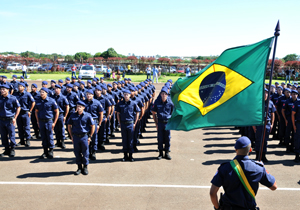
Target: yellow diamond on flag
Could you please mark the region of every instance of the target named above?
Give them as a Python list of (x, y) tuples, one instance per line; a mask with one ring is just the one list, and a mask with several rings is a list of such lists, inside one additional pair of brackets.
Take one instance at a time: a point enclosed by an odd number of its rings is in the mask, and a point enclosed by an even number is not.
[(206, 70), (206, 71), (199, 75), (197, 79), (193, 81), (190, 85), (183, 90), (178, 97), (178, 101), (182, 101), (198, 108), (202, 115), (207, 115), (206, 114), (235, 96), (250, 86), (253, 82), (240, 74), (229, 68), (218, 64), (213, 64), (213, 65)]

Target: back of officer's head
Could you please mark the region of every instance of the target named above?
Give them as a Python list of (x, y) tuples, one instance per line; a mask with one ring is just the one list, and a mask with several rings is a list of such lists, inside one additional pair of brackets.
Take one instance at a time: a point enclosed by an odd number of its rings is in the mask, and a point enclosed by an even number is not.
[(240, 137), (238, 140), (237, 140), (235, 144), (235, 148), (237, 153), (237, 155), (248, 155), (249, 152), (251, 152), (251, 142), (249, 138), (245, 136)]

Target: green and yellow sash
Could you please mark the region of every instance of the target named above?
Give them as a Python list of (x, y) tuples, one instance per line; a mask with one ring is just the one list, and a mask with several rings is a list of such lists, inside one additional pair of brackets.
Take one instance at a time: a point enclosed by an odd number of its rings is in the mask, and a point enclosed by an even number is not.
[(230, 161), (230, 163), (232, 167), (238, 176), (240, 180), (244, 186), (245, 188), (251, 196), (251, 198), (252, 196), (254, 200), (255, 198), (255, 194), (246, 177), (242, 168), (239, 163), (235, 158), (234, 160)]

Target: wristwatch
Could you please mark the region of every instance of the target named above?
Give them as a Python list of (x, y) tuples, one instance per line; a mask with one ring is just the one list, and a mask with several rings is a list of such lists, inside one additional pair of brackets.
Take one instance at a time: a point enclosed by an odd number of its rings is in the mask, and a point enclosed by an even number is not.
[(220, 210), (220, 205), (218, 209), (214, 207), (214, 210)]

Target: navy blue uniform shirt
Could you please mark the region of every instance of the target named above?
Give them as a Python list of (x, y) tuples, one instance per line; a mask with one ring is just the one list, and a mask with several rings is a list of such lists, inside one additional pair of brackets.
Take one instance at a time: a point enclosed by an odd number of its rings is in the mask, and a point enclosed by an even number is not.
[(71, 114), (67, 123), (68, 125), (72, 125), (72, 133), (75, 134), (79, 134), (88, 133), (91, 129), (91, 125), (94, 125), (94, 121), (92, 117), (89, 113), (85, 112), (84, 112), (80, 115), (76, 112)]
[(116, 109), (115, 110), (121, 114), (119, 114), (121, 122), (124, 121), (134, 121), (135, 119), (135, 115), (136, 113), (141, 111), (139, 107), (138, 107), (136, 103), (131, 100), (130, 100), (127, 102), (126, 103), (124, 99), (123, 101), (121, 101), (116, 105)]
[(0, 117), (14, 117), (15, 114), (18, 107), (20, 107), (20, 105), (16, 97), (9, 94), (8, 95), (7, 97), (0, 96)]
[(35, 106), (38, 111), (38, 118), (41, 119), (53, 119), (54, 117), (54, 110), (58, 109), (58, 107), (54, 99), (51, 98), (47, 96), (44, 101), (42, 98), (40, 98), (36, 101), (36, 105)]
[(111, 106), (115, 106), (116, 104), (114, 99), (111, 95), (107, 93), (106, 95), (102, 94), (103, 96), (104, 97), (105, 97), (110, 101), (111, 105)]
[(25, 111), (29, 111), (33, 102), (35, 102), (35, 101), (31, 94), (24, 90), (23, 93), (17, 92), (13, 94), (17, 99), (18, 100), (21, 107), (21, 110)]
[(298, 122), (300, 122), (300, 100), (297, 100), (294, 104), (292, 108), (292, 111), (297, 113), (295, 115), (295, 120)]
[[(223, 186), (225, 193), (222, 198), (225, 205), (228, 204), (234, 207), (247, 208), (251, 209), (257, 206), (255, 201), (246, 190), (229, 162), (222, 164), (221, 165), (212, 180), (211, 183), (216, 186), (219, 187)], [(239, 162), (239, 163), (242, 168), (247, 179), (255, 194), (257, 194), (258, 188), (260, 183), (268, 187), (272, 187), (275, 182), (275, 178), (267, 172), (263, 165), (252, 160), (250, 160), (248, 156), (243, 156), (239, 155), (234, 158)]]
[(281, 116), (281, 113), (283, 105), (287, 99), (288, 99), (291, 97), (287, 98), (286, 99), (285, 95), (281, 96), (277, 99), (275, 106), (276, 105), (277, 106), (277, 110)]
[(72, 92), (70, 93), (68, 93), (65, 95), (69, 103), (70, 109), (71, 110), (75, 108), (76, 106), (77, 101), (79, 101), (79, 99), (77, 95), (75, 94), (77, 93)]
[[(267, 115), (267, 121), (270, 121), (271, 119), (271, 113), (277, 112), (276, 111), (276, 109), (272, 101), (270, 99), (269, 104), (269, 111)], [(267, 103), (265, 100), (265, 112), (263, 113), (266, 113), (267, 109)]]
[(174, 108), (174, 105), (172, 101), (168, 98), (164, 103), (162, 100), (163, 99), (156, 99), (153, 106), (152, 105), (151, 111), (153, 111), (157, 113), (157, 118), (160, 120), (166, 120), (170, 119)]
[(66, 110), (66, 106), (70, 104), (69, 103), (66, 97), (60, 93), (59, 95), (55, 95), (51, 97), (56, 101), (59, 111), (60, 114), (64, 114)]
[(300, 99), (298, 99), (294, 101), (293, 100), (291, 97), (290, 99), (286, 100), (284, 104), (283, 102), (283, 106), (282, 109), (286, 110), (284, 111), (286, 118), (290, 118), (289, 119), (291, 118), (292, 110), (293, 107), (295, 102), (296, 102)]
[[(95, 99), (98, 100), (101, 104), (103, 108), (104, 109), (103, 114), (106, 114), (107, 110), (109, 106), (112, 106), (111, 102), (107, 99), (109, 98), (103, 97), (103, 95), (102, 95), (98, 98)], [(104, 115), (103, 117), (105, 117)]]
[(99, 112), (103, 112), (104, 110), (101, 104), (98, 100), (94, 99), (92, 101), (88, 101), (87, 99), (83, 102), (86, 104), (85, 111), (91, 114), (92, 118), (95, 119), (99, 119)]

